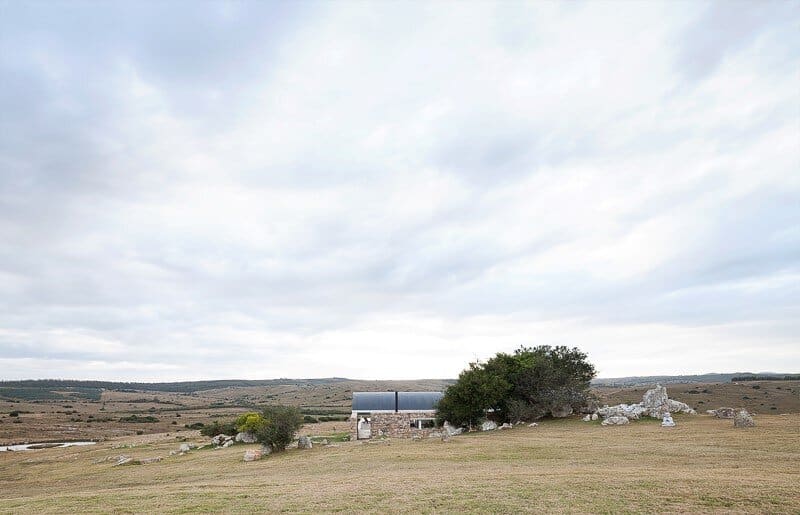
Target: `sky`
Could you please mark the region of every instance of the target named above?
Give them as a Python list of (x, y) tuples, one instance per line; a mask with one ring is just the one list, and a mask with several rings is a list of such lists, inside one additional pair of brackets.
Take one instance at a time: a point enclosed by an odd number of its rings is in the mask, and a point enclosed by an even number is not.
[(201, 2), (0, 1), (0, 379), (57, 378), (151, 381), (236, 378), (345, 377), (368, 379), (453, 378), (471, 362), (524, 346), (564, 345), (585, 351), (601, 377), (746, 371), (800, 372), (800, 1), (654, 2)]

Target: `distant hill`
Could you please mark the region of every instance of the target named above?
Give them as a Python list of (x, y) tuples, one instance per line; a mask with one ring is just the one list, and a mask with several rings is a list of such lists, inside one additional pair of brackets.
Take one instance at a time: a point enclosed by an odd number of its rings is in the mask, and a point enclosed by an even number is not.
[(789, 374), (766, 372), (755, 373), (747, 372), (738, 372), (734, 373), (712, 373), (696, 375), (672, 375), (650, 376), (635, 376), (615, 378), (600, 378), (592, 380), (592, 385), (600, 387), (605, 386), (638, 386), (656, 384), (670, 384), (679, 383), (683, 384), (692, 383), (718, 383), (735, 381), (772, 380), (780, 380), (800, 378), (797, 374)]

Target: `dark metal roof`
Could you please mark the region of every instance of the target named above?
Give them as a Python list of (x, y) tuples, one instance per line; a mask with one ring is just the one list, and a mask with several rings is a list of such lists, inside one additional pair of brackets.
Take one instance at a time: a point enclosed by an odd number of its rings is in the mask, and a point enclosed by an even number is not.
[(443, 396), (443, 392), (353, 392), (353, 411), (368, 411), (423, 410), (431, 410), (435, 409), (435, 405)]
[(436, 403), (445, 395), (441, 392), (399, 392), (399, 410), (434, 410)]

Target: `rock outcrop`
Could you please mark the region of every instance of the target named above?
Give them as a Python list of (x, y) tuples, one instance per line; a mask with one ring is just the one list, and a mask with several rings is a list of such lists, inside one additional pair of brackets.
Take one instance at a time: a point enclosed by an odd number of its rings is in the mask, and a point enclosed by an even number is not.
[(635, 420), (645, 416), (661, 419), (665, 414), (672, 413), (677, 413), (696, 414), (696, 411), (687, 404), (668, 398), (666, 387), (656, 385), (656, 387), (645, 392), (642, 402), (635, 404), (622, 404), (614, 406), (606, 406), (597, 410), (598, 414), (606, 419), (610, 417), (624, 417), (630, 420)]
[(755, 427), (755, 422), (751, 416), (746, 409), (737, 410), (733, 419), (734, 421), (734, 427), (738, 428), (751, 427)]

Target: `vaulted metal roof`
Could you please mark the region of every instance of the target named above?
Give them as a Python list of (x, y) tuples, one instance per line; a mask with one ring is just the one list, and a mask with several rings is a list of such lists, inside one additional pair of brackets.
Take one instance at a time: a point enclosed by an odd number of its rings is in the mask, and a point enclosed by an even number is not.
[(415, 410), (419, 411), (434, 410), (436, 404), (443, 396), (443, 392), (353, 392), (353, 411), (406, 411)]

